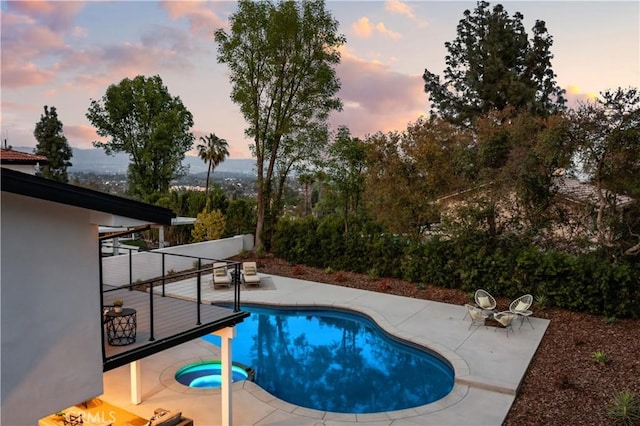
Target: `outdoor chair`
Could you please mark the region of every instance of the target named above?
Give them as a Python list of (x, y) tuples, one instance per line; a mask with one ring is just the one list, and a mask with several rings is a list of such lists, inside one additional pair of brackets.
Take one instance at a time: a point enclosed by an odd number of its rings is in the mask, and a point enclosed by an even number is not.
[(482, 289), (478, 289), (475, 293), (474, 297), (476, 306), (482, 309), (491, 311), (496, 308), (497, 303), (494, 297), (486, 291)]
[(483, 309), (470, 304), (465, 304), (468, 314), (471, 318), (471, 323), (468, 329), (471, 329), (472, 326), (485, 326), (485, 321), (489, 316)]
[(242, 278), (245, 285), (253, 285), (260, 286), (260, 278), (257, 274), (257, 269), (256, 262), (244, 262), (242, 265)]
[(533, 330), (534, 328), (529, 318), (532, 314), (532, 311), (529, 309), (533, 302), (533, 296), (529, 293), (519, 297), (510, 303), (509, 307), (509, 311), (515, 314), (521, 318), (520, 327), (521, 328), (525, 319), (529, 322), (529, 323)]
[[(482, 289), (479, 289), (475, 292), (474, 297), (475, 303), (475, 307), (488, 311), (493, 311), (496, 307), (497, 304), (495, 298), (486, 291)], [(468, 309), (463, 320), (470, 314)]]
[(231, 284), (231, 279), (227, 271), (227, 264), (223, 262), (218, 262), (213, 264), (213, 286), (214, 290), (218, 288), (223, 287), (229, 288)]
[(506, 330), (507, 336), (508, 337), (510, 329), (513, 332), (512, 324), (514, 319), (517, 318), (517, 315), (509, 311), (503, 311), (493, 315), (493, 319), (499, 323), (501, 327), (496, 327), (494, 331), (498, 329), (498, 328), (502, 328)]

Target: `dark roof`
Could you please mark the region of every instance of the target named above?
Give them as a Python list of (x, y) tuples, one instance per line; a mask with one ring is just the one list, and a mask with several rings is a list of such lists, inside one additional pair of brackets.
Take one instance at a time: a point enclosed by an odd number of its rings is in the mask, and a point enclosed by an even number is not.
[(10, 149), (4, 148), (0, 148), (0, 164), (19, 164), (28, 165), (32, 164), (35, 165), (41, 163), (45, 164), (49, 162), (46, 156), (39, 155), (21, 152)]
[(171, 225), (171, 219), (176, 216), (172, 210), (120, 197), (105, 193), (44, 178), (0, 167), (1, 173), (1, 190), (3, 191), (54, 202), (88, 209), (164, 225)]

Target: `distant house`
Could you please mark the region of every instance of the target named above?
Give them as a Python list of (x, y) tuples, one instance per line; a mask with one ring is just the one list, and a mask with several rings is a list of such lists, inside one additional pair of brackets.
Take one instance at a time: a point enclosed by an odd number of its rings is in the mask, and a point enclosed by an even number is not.
[(9, 169), (14, 170), (33, 175), (35, 175), (39, 167), (39, 166), (48, 164), (48, 160), (46, 156), (32, 154), (13, 150), (8, 148), (0, 148), (0, 163), (2, 167)]
[[(39, 419), (66, 408), (103, 394), (103, 371), (136, 362), (147, 356), (216, 330), (225, 330), (243, 320), (249, 314), (221, 308), (221, 312), (214, 322), (203, 322), (161, 339), (138, 339), (135, 349), (113, 355), (105, 354), (102, 266), (100, 251), (99, 225), (129, 227), (149, 225), (170, 225), (175, 215), (171, 210), (39, 177), (12, 169), (10, 160), (23, 161), (37, 156), (21, 156), (4, 150), (1, 171), (0, 235), (1, 255), (0, 288), (2, 295), (0, 308), (1, 392), (0, 425), (36, 425)], [(139, 313), (149, 304), (142, 304)], [(136, 383), (132, 376), (132, 390)], [(140, 323), (139, 328), (149, 325)]]
[[(600, 204), (597, 189), (594, 185), (582, 182), (577, 179), (564, 176), (559, 176), (554, 179), (557, 205), (564, 211), (565, 221), (564, 226), (556, 226), (552, 231), (555, 238), (569, 241), (576, 237), (587, 238), (596, 241), (597, 226), (596, 222), (597, 214)], [(442, 197), (435, 202), (440, 206), (442, 218), (456, 221), (461, 219), (458, 214), (458, 209), (474, 205), (479, 206), (488, 200), (493, 199), (493, 187), (491, 183), (480, 185)], [(633, 198), (620, 194), (615, 194), (606, 190), (602, 193), (608, 201), (607, 207), (613, 206), (615, 210), (614, 214), (623, 214), (625, 210), (635, 202)], [(503, 223), (512, 218), (511, 207), (516, 201), (514, 193), (498, 200), (496, 204), (496, 222)]]

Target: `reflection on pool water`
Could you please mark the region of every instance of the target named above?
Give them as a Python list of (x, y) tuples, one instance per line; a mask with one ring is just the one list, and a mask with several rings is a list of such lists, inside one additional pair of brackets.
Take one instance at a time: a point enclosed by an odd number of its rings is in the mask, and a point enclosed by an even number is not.
[[(233, 341), (233, 361), (251, 366), (255, 372), (255, 382), (268, 392), (283, 400), (299, 406), (326, 411), (348, 413), (369, 413), (398, 410), (422, 405), (441, 399), (451, 391), (454, 381), (453, 370), (449, 363), (434, 354), (393, 340), (365, 316), (335, 310), (301, 309), (296, 310), (243, 306), (242, 310), (250, 312), (250, 316), (237, 326), (237, 336)], [(203, 339), (220, 346), (220, 339), (212, 334)]]

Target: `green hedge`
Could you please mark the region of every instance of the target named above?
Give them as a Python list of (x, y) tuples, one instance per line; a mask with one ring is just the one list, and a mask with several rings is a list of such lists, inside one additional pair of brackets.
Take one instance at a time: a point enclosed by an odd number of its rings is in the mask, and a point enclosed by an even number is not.
[(362, 273), (374, 272), (376, 276), (401, 278), (419, 284), (431, 284), (441, 287), (463, 289), (466, 293), (482, 288), (497, 296), (515, 298), (526, 293), (546, 297), (547, 305), (612, 317), (640, 317), (640, 262), (633, 258), (613, 264), (604, 254), (596, 252), (580, 255), (572, 255), (558, 251), (543, 250), (513, 236), (492, 237), (482, 233), (469, 233), (454, 240), (435, 238), (420, 242), (384, 233), (379, 228), (370, 226), (352, 226), (350, 232), (345, 232), (343, 222), (337, 218), (309, 219), (283, 220), (278, 224), (272, 246), (274, 254), (292, 263)]

